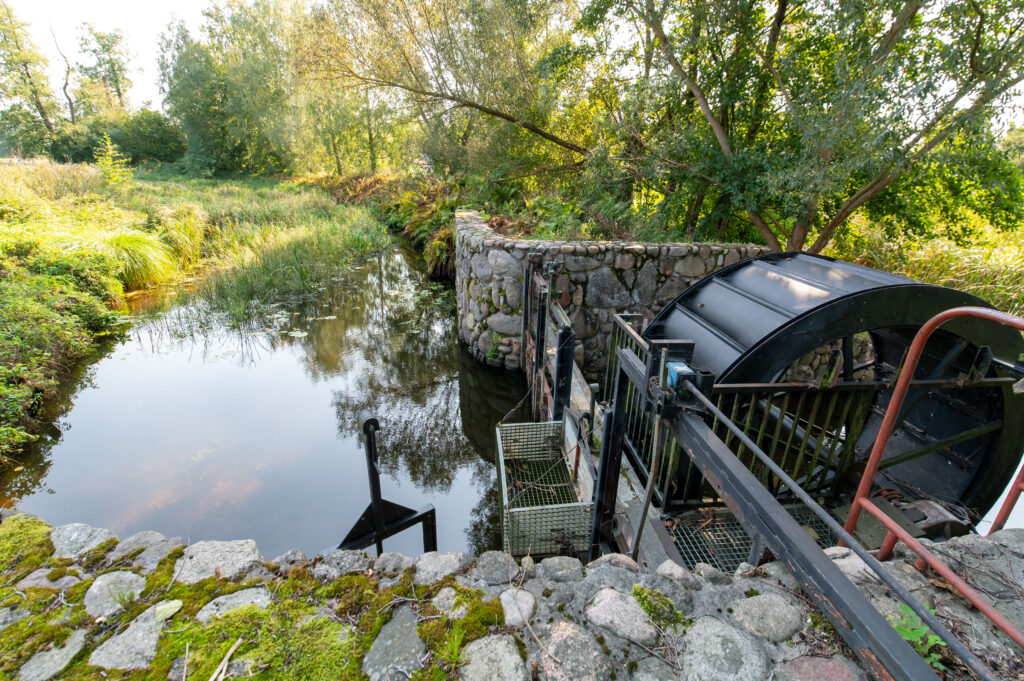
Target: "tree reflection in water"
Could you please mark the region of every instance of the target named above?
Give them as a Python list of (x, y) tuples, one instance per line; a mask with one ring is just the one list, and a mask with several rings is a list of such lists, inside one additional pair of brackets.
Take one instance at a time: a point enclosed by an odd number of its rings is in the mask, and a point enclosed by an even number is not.
[(340, 537), (366, 504), (367, 493), (355, 414), (369, 408), (381, 418), (381, 470), (402, 488), (392, 500), (414, 507), (430, 501), (439, 507), (440, 535), (451, 549), (485, 550), (499, 545), (494, 426), (526, 392), (521, 377), (480, 365), (458, 344), (452, 287), (427, 281), (408, 254), (396, 250), (358, 266), (304, 305), (274, 305), (267, 315), (239, 329), (198, 301), (170, 305), (171, 296), (149, 300), (134, 324), (66, 385), (65, 398), (49, 406), (50, 432), (21, 457), (21, 470), (0, 471), (0, 497), (56, 523), (79, 521), (110, 527), (119, 534), (149, 528), (199, 538), (254, 537), (265, 551), (296, 546), (315, 550)]

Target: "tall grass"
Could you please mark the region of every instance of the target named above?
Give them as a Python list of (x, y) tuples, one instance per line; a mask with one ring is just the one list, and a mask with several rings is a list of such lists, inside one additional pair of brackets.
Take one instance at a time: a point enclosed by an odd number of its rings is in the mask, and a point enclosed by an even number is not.
[(835, 240), (828, 251), (829, 255), (909, 277), (924, 282), (956, 288), (980, 297), (999, 309), (1017, 315), (1024, 315), (1024, 235), (1020, 232), (1002, 232), (986, 226), (979, 228), (973, 236), (971, 245), (965, 246), (945, 238), (917, 241), (907, 238), (891, 238), (876, 228), (854, 225), (845, 234)]
[(235, 250), (216, 261), (214, 267), (205, 277), (199, 292), (230, 314), (233, 320), (240, 321), (260, 312), (269, 304), (283, 299), (303, 297), (322, 288), (326, 281), (337, 275), (345, 263), (358, 256), (381, 250), (389, 243), (390, 238), (385, 227), (364, 209), (352, 207), (340, 207), (329, 219), (312, 221), (286, 229), (267, 230), (245, 248)]
[(83, 165), (0, 162), (0, 459), (31, 437), (41, 403), (75, 362), (90, 351), (99, 335), (109, 332), (117, 323), (111, 309), (122, 307), (125, 292), (167, 282), (201, 267), (210, 272), (199, 292), (238, 321), (259, 311), (266, 303), (310, 293), (340, 272), (351, 259), (386, 246), (389, 236), (366, 209), (340, 206), (323, 190), (306, 184), (268, 180), (192, 180), (142, 175), (113, 184), (96, 167)]

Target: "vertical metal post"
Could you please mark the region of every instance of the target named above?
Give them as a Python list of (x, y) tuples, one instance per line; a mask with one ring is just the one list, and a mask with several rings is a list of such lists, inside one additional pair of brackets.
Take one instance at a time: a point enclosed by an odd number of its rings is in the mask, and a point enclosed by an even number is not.
[(617, 372), (613, 405), (614, 409), (606, 413), (597, 480), (594, 491), (594, 500), (591, 537), (591, 560), (596, 559), (600, 552), (600, 544), (612, 539), (618, 484), (621, 470), (622, 442), (624, 435), (626, 399), (624, 399), (629, 382), (629, 377), (623, 370), (620, 362)]
[(564, 410), (569, 401), (575, 342), (574, 332), (571, 327), (564, 327), (559, 329), (557, 337), (556, 356), (556, 367), (553, 391), (553, 399), (552, 420), (559, 421), (563, 418)]
[(376, 433), (380, 428), (378, 419), (367, 410), (359, 413), (359, 420), (364, 437), (364, 445), (366, 457), (374, 525), (376, 536), (376, 547), (379, 555), (383, 550), (382, 541), (384, 534), (384, 514), (380, 483), (376, 437)]
[[(424, 552), (431, 552), (437, 550), (437, 536), (436, 513), (435, 509), (431, 507), (429, 511), (423, 516), (422, 525)], [(378, 556), (380, 554), (378, 548)]]

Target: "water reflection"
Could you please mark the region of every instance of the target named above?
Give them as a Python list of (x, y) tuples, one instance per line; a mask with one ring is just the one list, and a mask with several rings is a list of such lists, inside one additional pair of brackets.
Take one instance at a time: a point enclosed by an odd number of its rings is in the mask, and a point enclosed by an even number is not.
[[(521, 398), (525, 388), (518, 378), (479, 365), (458, 345), (451, 289), (425, 281), (404, 252), (396, 251), (363, 265), (305, 305), (277, 308), (255, 328), (233, 330), (198, 304), (179, 305), (140, 320), (71, 386), (54, 431), (25, 456), (22, 471), (7, 472), (0, 489), (6, 500), (55, 524), (79, 521), (109, 527), (121, 536), (145, 528), (196, 540), (253, 537), (268, 558), (292, 546), (314, 552), (339, 541), (368, 503), (365, 469), (354, 416), (369, 408), (379, 415), (383, 496), (413, 508), (432, 502), (438, 509), (439, 549), (480, 551), (497, 546), (500, 536), (495, 509), (494, 426)], [(387, 540), (385, 548), (414, 554), (421, 549), (418, 531)]]

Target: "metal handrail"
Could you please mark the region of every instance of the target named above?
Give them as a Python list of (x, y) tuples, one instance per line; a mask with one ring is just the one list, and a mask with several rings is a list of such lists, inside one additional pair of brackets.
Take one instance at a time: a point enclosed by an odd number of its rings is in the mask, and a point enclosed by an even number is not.
[[(884, 513), (868, 496), (915, 372), (928, 340), (937, 329), (949, 320), (965, 317), (984, 319), (1024, 331), (1024, 319), (989, 308), (966, 306), (946, 310), (934, 316), (917, 331), (908, 351), (876, 439), (868, 459), (846, 522), (845, 530), (851, 534), (855, 530), (861, 511), (865, 510), (879, 521), (888, 531), (878, 554), (883, 561), (891, 554), (897, 541), (901, 541), (919, 557), (915, 565), (921, 570), (929, 566), (945, 579), (1015, 642), (1024, 648), (1024, 634), (990, 603), (925, 547)], [(1024, 471), (1018, 475), (997, 517), (1001, 528), (1018, 499), (1024, 482)]]
[(917, 601), (906, 587), (890, 574), (872, 554), (866, 549), (841, 525), (766, 454), (735, 424), (688, 380), (682, 384), (709, 412), (715, 416), (760, 459), (797, 498), (802, 502), (851, 550), (896, 594), (921, 618), (922, 622), (932, 629), (967, 666), (985, 681), (997, 681), (990, 669), (968, 648), (941, 624), (935, 615)]

